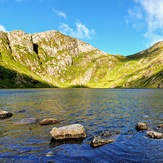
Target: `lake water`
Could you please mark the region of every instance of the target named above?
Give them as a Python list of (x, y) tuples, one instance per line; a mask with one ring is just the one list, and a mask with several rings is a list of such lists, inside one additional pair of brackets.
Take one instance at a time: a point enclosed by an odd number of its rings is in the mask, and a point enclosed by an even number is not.
[[(29, 163), (32, 162), (67, 163), (71, 162), (78, 163), (115, 163), (119, 162), (124, 163), (128, 162), (159, 163), (163, 163), (163, 139), (151, 139), (146, 136), (146, 132), (137, 132), (135, 129), (135, 124), (140, 121), (147, 122), (152, 129), (156, 129), (159, 124), (163, 124), (163, 89), (16, 89), (14, 90), (0, 90), (0, 110), (7, 110), (13, 113), (12, 117), (4, 120), (0, 120), (0, 162), (25, 162)], [(80, 123), (85, 127), (87, 136), (83, 141), (67, 142), (60, 144), (51, 143), (51, 137), (50, 132), (53, 126), (63, 126), (75, 123)], [(116, 142), (105, 145), (99, 148), (93, 148), (89, 145), (94, 135), (97, 135), (103, 131), (111, 131), (114, 130), (120, 131), (120, 135), (117, 137)], [(15, 124), (23, 118), (35, 118), (42, 119), (48, 117), (53, 117), (62, 120), (58, 125), (42, 126), (38, 124)]]

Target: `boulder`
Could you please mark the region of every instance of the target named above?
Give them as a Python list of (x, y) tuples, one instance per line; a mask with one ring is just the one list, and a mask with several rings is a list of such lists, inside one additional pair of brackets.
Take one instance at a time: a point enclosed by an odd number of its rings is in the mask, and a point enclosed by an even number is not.
[(136, 126), (136, 130), (138, 131), (143, 130), (147, 130), (148, 128), (147, 124), (143, 122), (138, 122)]
[(16, 123), (17, 124), (33, 124), (38, 122), (38, 119), (34, 118), (25, 118)]
[(159, 139), (163, 138), (163, 133), (152, 131), (147, 131), (147, 135), (151, 138), (155, 139)]
[(85, 138), (86, 136), (85, 130), (83, 126), (80, 124), (74, 124), (66, 126), (65, 126), (57, 128), (58, 127), (54, 127), (50, 132), (50, 133), (55, 140), (62, 140), (66, 139), (81, 138)]
[(47, 118), (42, 120), (38, 123), (41, 125), (49, 125), (59, 123), (60, 121), (56, 119), (52, 118)]
[(0, 111), (0, 119), (5, 119), (11, 117), (12, 117), (13, 114), (7, 111)]

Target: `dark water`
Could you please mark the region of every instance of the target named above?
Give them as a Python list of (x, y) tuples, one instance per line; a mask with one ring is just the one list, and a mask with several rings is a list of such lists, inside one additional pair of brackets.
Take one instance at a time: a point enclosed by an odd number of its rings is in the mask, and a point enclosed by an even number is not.
[[(128, 162), (159, 163), (163, 162), (163, 139), (158, 140), (148, 138), (145, 132), (136, 132), (135, 128), (135, 124), (139, 121), (147, 122), (154, 130), (159, 124), (163, 124), (163, 90), (159, 89), (114, 89), (116, 90), (110, 89), (32, 89), (26, 90), (22, 90), (0, 90), (0, 110), (6, 110), (10, 111), (14, 114), (11, 118), (0, 121), (0, 162), (47, 162), (64, 163), (71, 162), (78, 163), (82, 162), (103, 163), (115, 163), (119, 162), (123, 163)], [(66, 142), (63, 144), (50, 144), (51, 136), (49, 132), (54, 125), (46, 126), (41, 126), (38, 124), (25, 124), (27, 125), (14, 124), (24, 118), (30, 118), (32, 117), (40, 119), (49, 117), (53, 117), (63, 121), (54, 126), (62, 126), (77, 123), (83, 124), (86, 130), (87, 136), (83, 141), (73, 142)], [(90, 145), (93, 135), (97, 135), (101, 132), (108, 130), (117, 130), (122, 133), (117, 138), (116, 142), (97, 148), (92, 148)]]

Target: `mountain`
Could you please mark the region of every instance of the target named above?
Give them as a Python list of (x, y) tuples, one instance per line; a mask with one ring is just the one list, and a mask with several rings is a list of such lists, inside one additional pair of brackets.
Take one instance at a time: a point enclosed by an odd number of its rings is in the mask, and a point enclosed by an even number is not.
[(103, 88), (163, 88), (163, 42), (159, 42), (148, 49), (136, 54), (125, 57), (120, 55), (115, 55), (107, 54), (90, 45), (79, 40), (62, 34), (56, 31), (50, 31), (32, 34), (27, 34), (22, 31), (17, 30), (10, 32), (4, 32), (0, 31), (0, 88), (13, 88), (46, 87), (80, 87)]

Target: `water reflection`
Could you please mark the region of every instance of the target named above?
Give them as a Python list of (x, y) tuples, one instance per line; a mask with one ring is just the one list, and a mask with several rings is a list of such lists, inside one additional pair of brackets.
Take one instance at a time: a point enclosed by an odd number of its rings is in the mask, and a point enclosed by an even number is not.
[[(139, 121), (147, 122), (151, 128), (154, 128), (163, 122), (163, 90), (143, 89), (122, 90), (118, 89), (114, 90), (108, 89), (28, 89), (24, 90), (0, 90), (0, 109), (11, 111), (14, 115), (9, 119), (0, 121), (0, 161), (9, 162), (29, 162), (29, 160), (35, 162), (46, 162), (50, 161), (61, 162), (113, 162), (163, 162), (163, 140), (152, 140), (146, 137), (145, 132), (135, 132), (135, 124)], [(19, 125), (15, 123), (25, 118), (35, 118), (40, 119), (50, 117), (56, 118), (63, 121), (55, 126), (61, 126), (76, 123), (80, 123), (86, 127), (87, 138), (80, 142), (74, 142), (54, 143), (50, 144), (51, 137), (49, 133), (53, 126), (41, 126), (38, 124)], [(107, 145), (97, 149), (92, 149), (89, 144), (93, 136), (103, 131), (107, 131), (108, 130), (117, 130), (122, 132), (115, 143)], [(50, 156), (46, 157), (47, 153), (52, 151)]]

